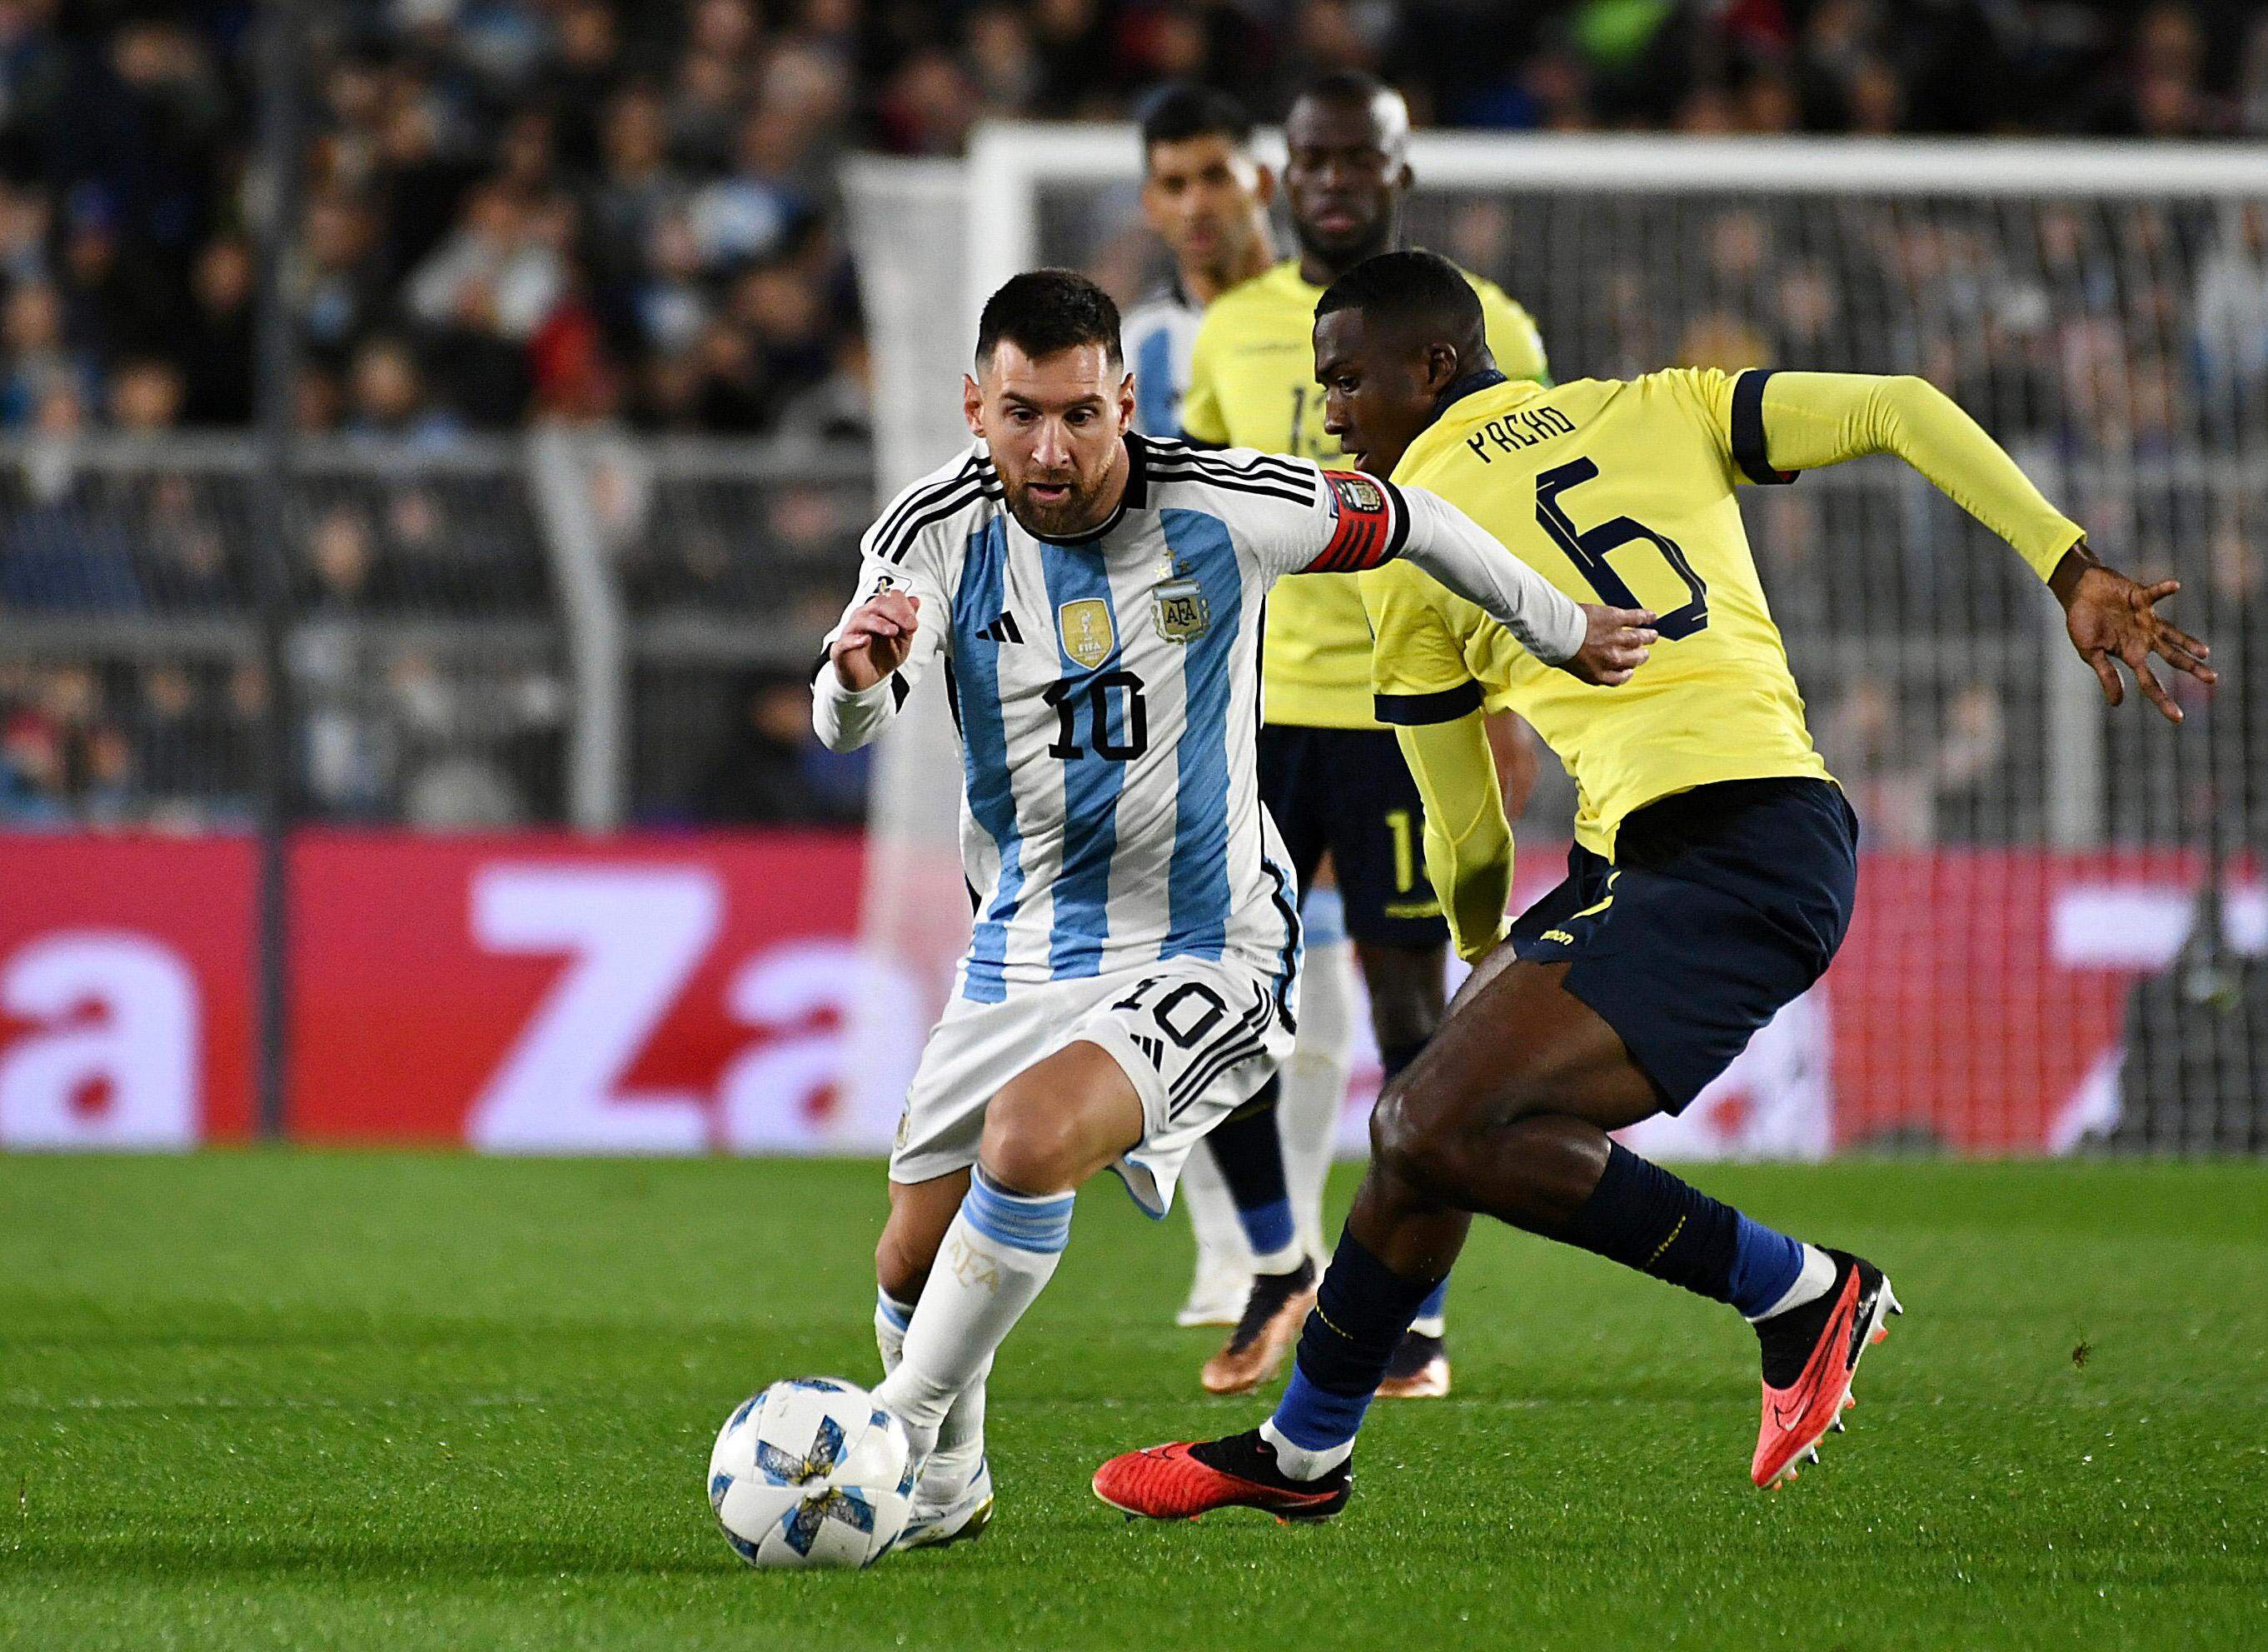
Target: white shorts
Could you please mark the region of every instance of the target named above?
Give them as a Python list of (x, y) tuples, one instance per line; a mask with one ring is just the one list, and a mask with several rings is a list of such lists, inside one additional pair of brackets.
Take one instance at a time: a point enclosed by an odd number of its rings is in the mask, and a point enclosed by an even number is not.
[(931, 1034), (909, 1089), (888, 1169), (892, 1182), (924, 1182), (975, 1164), (989, 1103), (1012, 1079), (1072, 1043), (1092, 1042), (1109, 1052), (1133, 1081), (1145, 1117), (1143, 1139), (1112, 1166), (1146, 1214), (1163, 1217), (1188, 1154), (1213, 1125), (1255, 1095), (1288, 1054), (1293, 1040), (1266, 977), (1232, 962), (1178, 956), (1102, 975), (1010, 989), (1005, 1002), (981, 1004), (956, 995)]

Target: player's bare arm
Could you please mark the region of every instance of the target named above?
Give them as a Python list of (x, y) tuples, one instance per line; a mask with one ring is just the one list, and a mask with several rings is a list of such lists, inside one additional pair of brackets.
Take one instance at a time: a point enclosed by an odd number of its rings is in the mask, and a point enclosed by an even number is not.
[(2211, 650), (2205, 643), (2176, 627), (2156, 611), (2156, 605), (2178, 593), (2181, 582), (2169, 579), (2146, 586), (2105, 564), (2082, 543), (2066, 553), (2050, 579), (2050, 588), (2064, 608), (2068, 635), (2076, 651), (2095, 673), (2110, 705), (2123, 704), (2124, 687), (2113, 660), (2125, 664), (2144, 696), (2171, 722), (2181, 723), (2184, 713), (2149, 665), (2153, 654), (2208, 687), (2218, 681), (2218, 673), (2206, 664)]
[(843, 686), (854, 692), (862, 691), (883, 681), (907, 661), (918, 625), (919, 599), (909, 592), (894, 589), (880, 592), (852, 610), (828, 648), (829, 659)]

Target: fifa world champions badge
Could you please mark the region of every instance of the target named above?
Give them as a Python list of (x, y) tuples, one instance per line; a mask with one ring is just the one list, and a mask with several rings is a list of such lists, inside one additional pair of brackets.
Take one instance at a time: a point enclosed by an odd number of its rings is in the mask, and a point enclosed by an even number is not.
[(1058, 609), (1060, 638), (1064, 655), (1082, 667), (1091, 670), (1100, 667), (1114, 650), (1116, 640), (1108, 604), (1099, 599), (1087, 598), (1064, 602)]

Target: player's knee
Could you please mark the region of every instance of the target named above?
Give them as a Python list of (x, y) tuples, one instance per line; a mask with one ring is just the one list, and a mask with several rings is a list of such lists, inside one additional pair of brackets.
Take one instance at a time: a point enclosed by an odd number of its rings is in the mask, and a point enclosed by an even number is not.
[(1086, 1175), (1084, 1128), (1064, 1108), (1011, 1090), (995, 1098), (988, 1111), (978, 1156), (987, 1174), (997, 1183), (1017, 1192), (1035, 1196), (1071, 1191)]
[(1429, 1104), (1405, 1083), (1390, 1086), (1372, 1112), (1370, 1128), (1373, 1163), (1395, 1180), (1432, 1196), (1454, 1191), (1458, 1155), (1455, 1129), (1445, 1109)]
[(886, 1224), (875, 1252), (876, 1279), (880, 1287), (897, 1302), (909, 1302), (917, 1301), (934, 1261), (934, 1247), (919, 1246), (895, 1224)]

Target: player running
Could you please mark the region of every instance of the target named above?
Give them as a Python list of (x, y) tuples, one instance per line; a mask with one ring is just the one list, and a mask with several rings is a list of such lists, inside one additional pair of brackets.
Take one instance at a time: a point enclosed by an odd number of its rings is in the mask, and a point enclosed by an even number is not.
[(985, 1376), (997, 1347), (1047, 1281), (1067, 1240), (1074, 1188), (1108, 1166), (1148, 1213), (1162, 1216), (1194, 1142), (1267, 1079), (1292, 1036), (1300, 937), (1284, 852), (1254, 785), (1260, 605), (1279, 575), (1413, 559), (1495, 616), (1539, 655), (1601, 682), (1624, 682), (1646, 653), (1645, 615), (1579, 605), (1498, 553), (1480, 528), (1438, 500), (1355, 474), (1248, 452), (1208, 454), (1130, 434), (1136, 387), (1123, 367), (1116, 307), (1084, 277), (1048, 269), (1012, 278), (985, 305), (963, 405), (974, 450), (903, 492), (864, 538), (859, 594), (832, 635), (814, 688), (815, 728), (830, 749), (850, 749), (878, 734), (932, 663), (941, 658), (964, 756), (963, 861), (977, 912), (954, 999), (924, 1046), (890, 1162), (890, 1213), (877, 1251), (877, 1332), (887, 1375), (876, 1397), (903, 1418), (926, 1464), (905, 1545), (936, 1545), (982, 1530), (993, 1503), (982, 1433)]
[[(1369, 683), (1371, 634), (1351, 575), (1287, 586), (1270, 606), (1266, 628), (1266, 724), (1260, 742), (1260, 793), (1285, 836), (1304, 896), (1328, 857), (1366, 986), (1382, 1068), (1388, 1082), (1415, 1055), (1441, 1020), (1447, 926), (1418, 863), (1425, 807), (1391, 734), (1373, 718)], [(1409, 114), (1402, 96), (1370, 75), (1337, 72), (1317, 78), (1296, 100), (1287, 117), (1285, 186), (1299, 254), (1216, 299), (1197, 336), (1181, 417), (1184, 433), (1199, 444), (1246, 446), (1336, 463), (1344, 461), (1312, 376), (1309, 331), (1322, 288), (1366, 259), (1397, 245), (1412, 174), (1407, 160)], [(1304, 1091), (1279, 1110), (1274, 1085), (1211, 1138), (1215, 1154), (1248, 1229), (1256, 1213), (1291, 1206), (1317, 1212), (1344, 1088), (1320, 1106)], [(1295, 1247), (1288, 1227), (1273, 1255), (1264, 1243), (1238, 1326), (1202, 1373), (1209, 1391), (1241, 1392), (1275, 1375), (1312, 1300), (1319, 1232)], [(1417, 1398), (1446, 1394), (1450, 1383), (1442, 1300), (1436, 1294), (1398, 1352), (1381, 1393)], [(1468, 275), (1483, 309), (1488, 341), (1506, 373), (1540, 380), (1547, 374), (1543, 347), (1533, 320), (1492, 284)]]
[[(1429, 581), (1391, 568), (1365, 579), (1380, 712), (1395, 724), (1428, 800), (1427, 859), (1462, 955), (1480, 962), (1436, 1036), (1373, 1115), (1373, 1162), (1301, 1339), (1284, 1399), (1260, 1430), (1114, 1458), (1095, 1475), (1097, 1494), (1130, 1513), (1177, 1518), (1233, 1504), (1316, 1520), (1345, 1506), (1354, 1435), (1404, 1327), (1454, 1260), (1476, 1211), (1729, 1304), (1755, 1324), (1763, 1351), (1763, 1413), (1750, 1474), (1760, 1487), (1793, 1475), (1845, 1407), (1859, 1357), (1898, 1307), (1887, 1279), (1867, 1260), (1780, 1235), (1614, 1143), (1606, 1132), (1686, 1105), (1773, 1013), (1819, 977), (1841, 940), (1855, 889), (1857, 825), (1814, 748), (1742, 525), (1734, 489), (1874, 453), (1895, 453), (2013, 545), (2063, 603), (2072, 641), (2118, 704), (2117, 659), (2170, 720), (2182, 715), (2147, 664), (2151, 653), (2209, 684), (2205, 647), (2154, 612), (2176, 583), (2143, 586), (2103, 565), (1997, 445), (1947, 398), (1918, 378), (1686, 369), (1542, 389), (1495, 371), (1470, 290), (1451, 265), (1410, 252), (1370, 261), (1335, 284), (1318, 306), (1314, 351), (1333, 431), (1366, 464), (1463, 504), (1520, 562), (1586, 599), (1656, 606), (1660, 645), (1635, 684), (1610, 698), (1562, 686), (1517, 657), (1484, 615)], [(1476, 708), (1500, 689), (1574, 772), (1580, 800), (1567, 881), (1506, 925), (1512, 840), (1496, 800)]]

